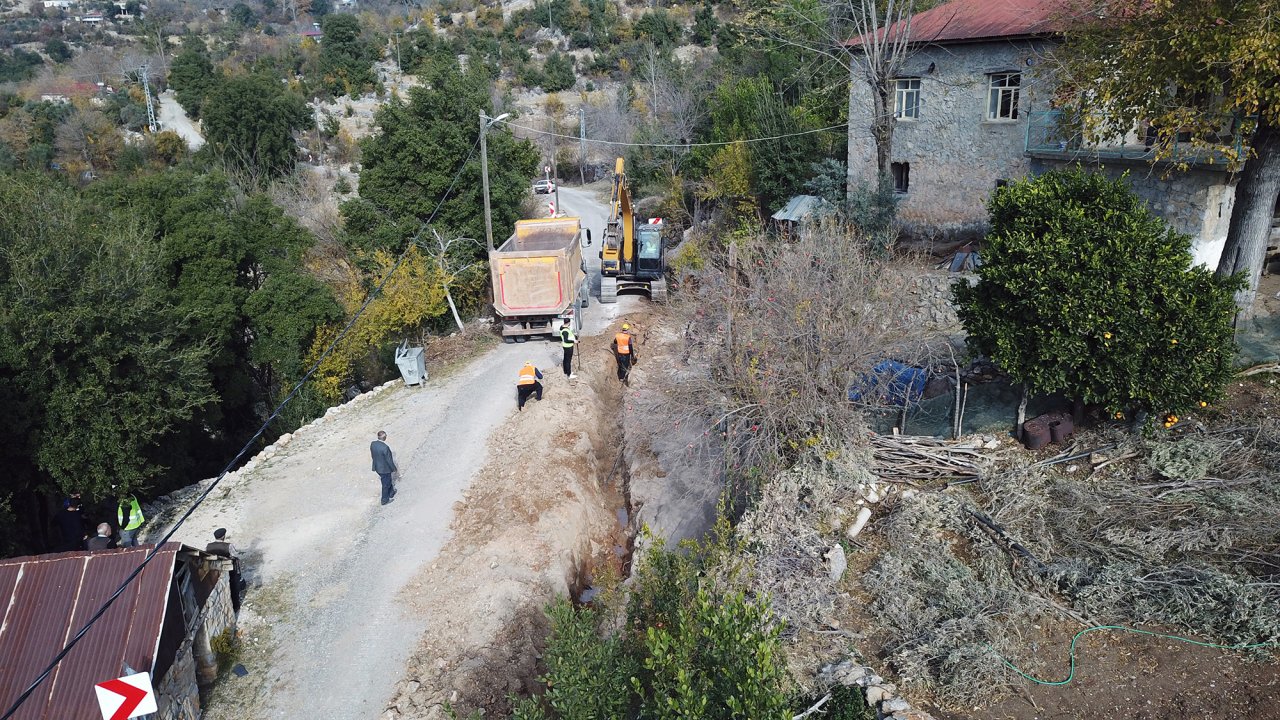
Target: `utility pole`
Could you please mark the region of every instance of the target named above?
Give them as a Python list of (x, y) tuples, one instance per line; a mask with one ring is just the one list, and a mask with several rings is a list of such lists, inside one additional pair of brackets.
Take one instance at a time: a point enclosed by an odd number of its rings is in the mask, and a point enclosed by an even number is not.
[(585, 165), (587, 160), (586, 147), (585, 114), (585, 108), (581, 104), (578, 109), (579, 120), (580, 150), (580, 180), (581, 184), (585, 185)]
[(144, 88), (144, 93), (146, 100), (146, 105), (149, 129), (153, 134), (157, 132), (158, 128), (153, 101), (149, 86), (149, 65), (143, 64), (139, 69)]
[(509, 114), (504, 113), (496, 118), (488, 118), (483, 110), (479, 112), (480, 142), (482, 157), (482, 188), (485, 224), (486, 241), (489, 252), (493, 252), (495, 249), (493, 240), (487, 156), (487, 143), (486, 138), (488, 129), (495, 123), (507, 118)]
[(402, 81), (402, 72), (400, 56), (400, 45), (399, 47), (400, 32), (397, 31), (394, 35), (395, 39), (396, 62), (397, 76), (397, 87)]

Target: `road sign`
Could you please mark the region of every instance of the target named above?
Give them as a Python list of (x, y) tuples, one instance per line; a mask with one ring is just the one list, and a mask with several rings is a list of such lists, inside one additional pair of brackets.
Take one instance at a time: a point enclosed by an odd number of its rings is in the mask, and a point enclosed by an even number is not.
[(556, 208), (554, 202), (548, 202), (549, 216), (553, 218), (556, 217)]
[(549, 176), (551, 170), (551, 166), (544, 166), (544, 174), (548, 175)]
[(143, 672), (96, 684), (94, 688), (104, 720), (126, 720), (159, 711), (149, 673)]

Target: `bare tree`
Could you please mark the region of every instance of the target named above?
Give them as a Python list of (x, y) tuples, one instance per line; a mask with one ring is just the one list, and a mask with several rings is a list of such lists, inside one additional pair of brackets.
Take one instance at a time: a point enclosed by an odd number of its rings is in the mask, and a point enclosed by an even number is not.
[(678, 147), (692, 142), (696, 129), (708, 112), (706, 97), (710, 90), (707, 68), (663, 57), (652, 46), (638, 68), (644, 84), (648, 111), (644, 128), (647, 139), (653, 142), (674, 147), (654, 148), (652, 161), (661, 167), (670, 179), (679, 175), (689, 152), (688, 147)]
[(428, 248), (441, 274), (445, 297), (460, 334), (465, 334), (465, 326), (461, 318), (451, 294), (450, 283), (454, 278), (477, 264), (474, 253), (467, 254), (469, 261), (460, 263), (457, 258), (458, 253), (452, 249), (456, 246), (469, 245), (475, 247), (481, 247), (481, 243), (474, 239), (465, 237), (456, 237), (446, 241), (440, 233), (433, 228), (432, 233), (435, 239), (435, 248)]
[[(854, 445), (866, 427), (861, 414), (892, 381), (876, 376), (876, 365), (888, 358), (913, 366), (929, 366), (948, 357), (945, 336), (917, 321), (912, 295), (919, 271), (873, 256), (855, 230), (831, 220), (803, 227), (786, 242), (765, 234), (738, 240), (723, 253), (712, 253), (706, 268), (689, 278), (675, 308), (685, 335), (684, 369), (676, 373), (671, 397), (690, 421), (722, 436), (728, 447), (727, 467), (742, 477), (757, 471), (767, 475), (807, 451), (840, 453)], [(858, 405), (850, 401), (849, 390), (856, 386), (863, 390)]]
[(912, 19), (920, 3), (916, 0), (822, 0), (818, 4), (786, 2), (755, 18), (754, 30), (769, 39), (838, 63), (848, 71), (851, 83), (863, 83), (871, 96), (870, 131), (876, 146), (877, 173), (882, 182), (889, 176), (892, 153), (892, 143), (895, 124), (894, 109), (895, 83), (919, 39), (912, 36)]

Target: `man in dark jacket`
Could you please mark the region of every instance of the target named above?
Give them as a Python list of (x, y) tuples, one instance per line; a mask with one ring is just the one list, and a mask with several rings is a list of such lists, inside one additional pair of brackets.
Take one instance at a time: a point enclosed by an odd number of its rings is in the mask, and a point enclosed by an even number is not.
[(64, 503), (64, 509), (55, 516), (56, 524), (59, 529), (61, 541), (59, 547), (59, 551), (74, 551), (84, 549), (87, 538), (85, 530), (85, 518), (82, 510), (80, 495), (76, 493), (71, 495)]
[(214, 531), (215, 541), (207, 544), (206, 551), (212, 554), (231, 559), (232, 563), (232, 568), (229, 574), (229, 580), (232, 597), (233, 609), (238, 612), (246, 584), (241, 573), (239, 556), (234, 546), (227, 538), (227, 529), (219, 528)]
[(385, 442), (387, 436), (385, 431), (378, 431), (376, 440), (372, 442), (370, 447), (372, 459), (372, 470), (379, 475), (382, 486), (381, 504), (386, 505), (392, 501), (396, 493), (393, 484), (393, 474), (397, 471), (392, 452)]
[(93, 551), (115, 548), (115, 542), (112, 536), (112, 527), (107, 523), (100, 523), (97, 527), (97, 536), (88, 539), (86, 543), (86, 549)]

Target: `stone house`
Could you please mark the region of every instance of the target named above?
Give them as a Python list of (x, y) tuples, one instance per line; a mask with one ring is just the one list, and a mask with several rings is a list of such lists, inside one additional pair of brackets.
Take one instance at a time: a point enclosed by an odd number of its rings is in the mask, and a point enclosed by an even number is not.
[[(1078, 138), (1067, 137), (1050, 102), (1056, 85), (1046, 57), (1058, 42), (1062, 0), (954, 0), (912, 17), (913, 48), (895, 85), (892, 178), (900, 199), (899, 216), (909, 236), (942, 241), (967, 241), (981, 237), (986, 231), (986, 205), (995, 189), (1008, 181), (1079, 163), (1114, 176), (1127, 171), (1134, 191), (1176, 229), (1193, 237), (1196, 260), (1214, 269), (1225, 241), (1233, 205), (1236, 179), (1221, 157), (1192, 158), (1186, 171), (1174, 172), (1154, 162), (1152, 149), (1138, 130), (1105, 146), (1082, 144)], [(851, 187), (876, 177), (876, 147), (869, 133), (872, 117), (871, 89), (855, 70), (850, 85), (848, 167)]]
[[(96, 720), (101, 717), (93, 685), (134, 672), (150, 672), (159, 710), (148, 717), (154, 720), (198, 720), (201, 715), (200, 691), (211, 685), (218, 672), (212, 640), (236, 627), (229, 578), (232, 561), (171, 542), (159, 547), (153, 558), (24, 704), (14, 718), (58, 718), (62, 720)], [(0, 561), (0, 705), (7, 709), (130, 574), (139, 568), (154, 545), (115, 550), (48, 554)]]

